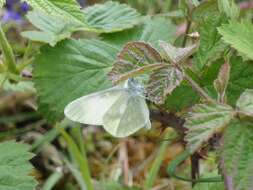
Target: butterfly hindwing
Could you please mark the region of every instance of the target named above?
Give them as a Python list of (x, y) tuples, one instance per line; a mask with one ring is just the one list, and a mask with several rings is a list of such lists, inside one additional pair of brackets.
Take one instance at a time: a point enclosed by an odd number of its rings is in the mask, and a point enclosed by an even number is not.
[(122, 94), (119, 98), (111, 107), (106, 113), (103, 118), (103, 125), (106, 131), (113, 135), (113, 136), (120, 137), (125, 137), (135, 132), (144, 127), (150, 128), (149, 113), (149, 111), (144, 98), (141, 97), (136, 95), (131, 94), (126, 91), (126, 93)]

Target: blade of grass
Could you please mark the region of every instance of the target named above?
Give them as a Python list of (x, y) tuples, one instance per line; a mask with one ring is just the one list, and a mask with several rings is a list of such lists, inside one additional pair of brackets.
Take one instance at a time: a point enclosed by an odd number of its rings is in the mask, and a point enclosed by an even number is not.
[(82, 155), (82, 154), (79, 149), (77, 145), (70, 135), (63, 129), (58, 126), (60, 125), (56, 125), (57, 129), (58, 129), (65, 140), (67, 144), (69, 153), (71, 154), (74, 159), (75, 162), (78, 166), (82, 175), (83, 179), (86, 184), (87, 188), (87, 190), (93, 190), (93, 187), (91, 178), (89, 170), (89, 166), (88, 161), (86, 155)]
[(157, 176), (161, 165), (163, 160), (166, 153), (166, 152), (168, 145), (172, 143), (178, 136), (176, 132), (172, 129), (167, 129), (164, 136), (165, 140), (162, 142), (160, 147), (157, 153), (157, 155), (153, 163), (152, 164), (151, 168), (148, 173), (145, 182), (145, 189), (151, 189)]
[(6, 66), (9, 72), (16, 74), (18, 74), (18, 70), (16, 66), (16, 63), (14, 55), (12, 48), (9, 43), (6, 37), (1, 25), (0, 26), (0, 44), (4, 57), (4, 63)]
[(30, 149), (30, 151), (31, 151), (37, 154), (38, 153), (40, 152), (44, 144), (52, 142), (52, 141), (58, 137), (60, 133), (58, 129), (57, 128), (59, 127), (65, 129), (69, 126), (67, 121), (64, 121), (60, 124), (55, 124), (59, 126), (52, 129), (43, 135), (43, 137), (36, 140), (32, 145)]
[(42, 190), (52, 190), (53, 188), (59, 181), (63, 176), (63, 173), (61, 168), (57, 169), (56, 170), (53, 174), (51, 174), (47, 179), (42, 188)]

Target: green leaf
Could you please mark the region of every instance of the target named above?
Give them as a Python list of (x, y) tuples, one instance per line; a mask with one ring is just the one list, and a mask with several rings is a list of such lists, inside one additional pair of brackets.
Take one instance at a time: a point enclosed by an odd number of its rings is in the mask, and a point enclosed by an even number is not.
[(22, 36), (34, 41), (48, 43), (52, 46), (56, 45), (57, 42), (70, 37), (73, 31), (77, 30), (77, 25), (66, 20), (62, 17), (49, 15), (39, 11), (29, 11), (27, 15), (28, 20), (36, 27), (42, 31), (26, 31), (21, 33)]
[(241, 111), (245, 113), (246, 115), (253, 116), (253, 91), (252, 89), (248, 89), (244, 91), (238, 100), (236, 104), (237, 108)]
[(79, 5), (76, 0), (22, 0), (28, 2), (33, 8), (33, 9), (42, 11), (50, 15), (54, 16), (58, 16), (64, 18), (66, 21), (73, 22), (77, 23), (83, 26), (87, 25), (86, 24), (86, 18), (82, 11), (81, 12), (81, 8)]
[(34, 72), (34, 81), (39, 97), (39, 111), (49, 120), (54, 121), (63, 117), (63, 112), (64, 108), (67, 104), (75, 99), (93, 92), (101, 90), (111, 86), (111, 84), (107, 78), (107, 73), (110, 69), (118, 51), (118, 49), (107, 43), (97, 40), (66, 40), (58, 44), (53, 48), (45, 45), (41, 50), (41, 54), (36, 58), (35, 62), (36, 64)]
[(115, 83), (122, 81), (140, 74), (146, 71), (145, 66), (149, 67), (150, 66), (152, 67), (156, 63), (161, 63), (162, 59), (160, 55), (153, 47), (146, 43), (142, 42), (128, 42), (123, 48), (118, 55), (112, 69), (109, 74), (108, 73), (110, 79)]
[(225, 181), (226, 188), (229, 190), (237, 189), (235, 190), (251, 190), (253, 185), (253, 131), (253, 127), (252, 123), (249, 123), (245, 121), (233, 120), (232, 122), (226, 130), (224, 136), (224, 140), (221, 155), (221, 165)]
[(238, 6), (235, 4), (234, 0), (218, 0), (219, 10), (224, 13), (225, 13), (227, 17), (232, 19), (234, 20), (238, 19), (240, 14), (240, 10)]
[(165, 101), (168, 94), (171, 94), (176, 87), (179, 86), (183, 79), (183, 73), (175, 67), (168, 65), (168, 66), (160, 68), (155, 70), (151, 73), (148, 85), (146, 89), (148, 98), (149, 99), (157, 104), (163, 104)]
[(199, 96), (192, 88), (192, 87), (187, 84), (184, 83), (186, 82), (182, 82), (180, 86), (176, 87), (176, 89), (170, 94), (172, 95), (167, 96), (165, 103), (166, 109), (167, 109), (174, 112), (177, 111), (182, 111), (182, 109), (188, 108), (190, 107), (199, 101), (200, 97)]
[(204, 67), (209, 65), (214, 61), (220, 58), (223, 54), (223, 53), (226, 49), (227, 45), (222, 42), (221, 38), (221, 34), (220, 36), (217, 30), (217, 27), (221, 26), (221, 24), (225, 22), (226, 18), (218, 13), (216, 14), (211, 15), (213, 16), (205, 17), (202, 19), (198, 28), (198, 32), (200, 33), (200, 46), (197, 52), (194, 57), (194, 63), (193, 67), (197, 72), (201, 71)]
[(218, 7), (217, 0), (210, 0), (206, 1), (202, 1), (200, 5), (195, 8), (194, 9), (192, 15), (192, 17), (193, 21), (197, 22), (201, 22), (201, 19), (202, 21), (204, 17), (205, 18), (212, 17), (214, 13), (217, 14), (218, 14)]
[(163, 18), (156, 17), (151, 19), (152, 18), (147, 17), (143, 25), (140, 25), (132, 29), (121, 32), (110, 34), (106, 34), (102, 35), (103, 39), (110, 42), (114, 44), (120, 48), (126, 43), (132, 41), (139, 41), (148, 42), (152, 44), (152, 46), (158, 49), (160, 48), (159, 44), (159, 40), (161, 40), (172, 43), (175, 39), (176, 27), (170, 20)]
[(140, 14), (134, 9), (125, 4), (120, 4), (117, 2), (112, 2), (110, 1), (103, 4), (97, 4), (84, 9), (84, 14), (86, 15), (86, 19), (88, 24), (91, 29), (97, 32), (104, 32), (109, 33), (119, 31), (126, 29), (131, 28), (135, 25), (140, 22)]
[(29, 147), (25, 144), (17, 143), (13, 141), (8, 141), (0, 143), (0, 177), (0, 189), (3, 190), (33, 190), (37, 184), (37, 183), (29, 174), (33, 168), (29, 161), (33, 156), (34, 155), (28, 152)]
[(198, 47), (198, 44), (194, 44), (183, 48), (177, 48), (169, 43), (168, 43), (161, 41), (160, 40), (160, 45), (163, 49), (166, 54), (166, 56), (171, 63), (180, 63), (184, 61), (191, 55), (195, 52)]
[(222, 36), (222, 39), (227, 43), (237, 50), (245, 56), (253, 60), (253, 37), (252, 39), (253, 31), (253, 25), (250, 21), (246, 21), (246, 20), (240, 23), (238, 22), (231, 22), (228, 24), (223, 25), (217, 29)]
[(222, 131), (229, 123), (233, 117), (234, 113), (233, 112), (233, 108), (227, 105), (217, 104), (198, 104), (193, 107), (189, 114), (186, 118), (186, 123), (185, 121), (184, 127), (188, 128), (187, 136), (186, 134), (185, 139), (188, 143), (187, 145), (189, 150), (193, 153), (199, 149), (203, 143), (207, 142), (214, 134)]

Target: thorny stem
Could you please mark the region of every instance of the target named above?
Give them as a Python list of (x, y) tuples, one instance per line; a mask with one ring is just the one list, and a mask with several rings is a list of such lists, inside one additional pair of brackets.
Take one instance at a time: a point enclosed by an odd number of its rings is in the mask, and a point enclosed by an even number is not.
[(4, 64), (6, 64), (6, 66), (9, 72), (16, 74), (18, 74), (18, 69), (17, 69), (14, 55), (13, 51), (7, 39), (6, 38), (6, 37), (1, 25), (0, 26), (0, 46), (1, 46), (4, 57)]

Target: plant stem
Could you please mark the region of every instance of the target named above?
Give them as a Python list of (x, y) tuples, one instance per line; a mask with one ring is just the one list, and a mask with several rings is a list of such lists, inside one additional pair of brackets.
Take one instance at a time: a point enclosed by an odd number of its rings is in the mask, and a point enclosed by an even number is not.
[(216, 103), (216, 101), (209, 96), (194, 80), (189, 76), (188, 77), (187, 73), (184, 73), (184, 77), (186, 81), (187, 80), (195, 91), (203, 98), (209, 102), (214, 103)]
[(6, 37), (1, 25), (0, 26), (0, 46), (1, 46), (4, 57), (4, 63), (5, 63), (7, 68), (9, 72), (16, 74), (18, 74), (18, 69), (17, 69), (14, 55), (13, 51)]

